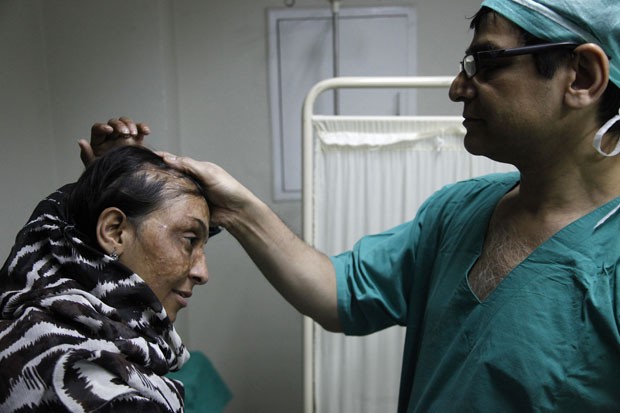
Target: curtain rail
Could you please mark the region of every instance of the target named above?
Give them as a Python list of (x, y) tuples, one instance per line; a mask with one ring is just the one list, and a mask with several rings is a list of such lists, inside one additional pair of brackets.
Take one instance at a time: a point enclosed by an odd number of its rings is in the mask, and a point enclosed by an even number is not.
[[(314, 85), (307, 94), (303, 104), (302, 117), (302, 223), (303, 238), (307, 243), (312, 244), (313, 230), (312, 208), (313, 204), (313, 193), (312, 168), (314, 155), (313, 150), (313, 132), (312, 121), (315, 102), (319, 95), (328, 90), (347, 88), (445, 88), (449, 87), (454, 78), (449, 76), (407, 76), (403, 77), (337, 77), (324, 80)], [(314, 413), (314, 367), (313, 320), (308, 317), (304, 317), (303, 326), (303, 383), (304, 413)]]

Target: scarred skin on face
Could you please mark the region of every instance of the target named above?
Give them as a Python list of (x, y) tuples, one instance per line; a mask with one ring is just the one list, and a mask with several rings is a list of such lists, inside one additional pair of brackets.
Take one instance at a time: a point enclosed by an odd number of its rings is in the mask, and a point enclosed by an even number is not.
[[(208, 235), (210, 213), (204, 197), (190, 193), (182, 193), (164, 202), (162, 206), (149, 214), (130, 228), (126, 235), (126, 246), (118, 260), (140, 276), (153, 291), (164, 307), (170, 320), (174, 322), (178, 311), (188, 305), (188, 300), (195, 285), (208, 282), (208, 273), (204, 248)], [(194, 185), (185, 180), (177, 180), (180, 185)]]

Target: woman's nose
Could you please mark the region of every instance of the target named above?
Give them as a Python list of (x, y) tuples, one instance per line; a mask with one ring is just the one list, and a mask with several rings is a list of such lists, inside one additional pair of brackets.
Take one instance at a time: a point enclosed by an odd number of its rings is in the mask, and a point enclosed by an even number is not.
[(207, 283), (209, 276), (205, 254), (202, 250), (195, 258), (190, 272), (190, 276), (193, 281), (197, 284), (203, 284)]
[(473, 85), (472, 79), (469, 79), (462, 70), (453, 80), (449, 90), (449, 97), (452, 101), (457, 102), (461, 102), (470, 99), (475, 95), (475, 91)]

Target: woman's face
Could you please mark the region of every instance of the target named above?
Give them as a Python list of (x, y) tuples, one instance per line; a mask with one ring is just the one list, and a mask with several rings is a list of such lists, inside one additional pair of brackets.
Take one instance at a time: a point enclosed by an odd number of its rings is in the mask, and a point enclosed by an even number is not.
[(139, 224), (131, 227), (127, 244), (119, 258), (121, 262), (142, 278), (153, 291), (164, 307), (170, 320), (174, 323), (178, 311), (187, 305), (195, 285), (207, 283), (208, 273), (204, 250), (204, 246), (208, 239), (209, 211), (206, 201), (203, 197), (191, 194), (181, 194), (166, 202), (160, 207), (143, 218)]

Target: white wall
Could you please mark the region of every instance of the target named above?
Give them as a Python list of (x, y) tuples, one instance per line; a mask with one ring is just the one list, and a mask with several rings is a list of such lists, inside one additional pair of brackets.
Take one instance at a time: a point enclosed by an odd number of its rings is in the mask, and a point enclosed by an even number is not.
[[(270, 204), (297, 233), (301, 227), (301, 205), (297, 202), (272, 203), (272, 152), (268, 109), (266, 7), (284, 7), (282, 0), (0, 0), (0, 189), (2, 193), (0, 252), (6, 258), (14, 235), (39, 199), (65, 182), (74, 180), (82, 169), (78, 156), (77, 139), (88, 136), (91, 123), (125, 114), (149, 123), (154, 132), (149, 141), (154, 147), (218, 162)], [(302, 405), (302, 318), (267, 284), (231, 236), (222, 233), (206, 247), (211, 278), (208, 286), (197, 289), (189, 309), (177, 324), (190, 348), (206, 352), (235, 395), (228, 412), (299, 412)], [(454, 75), (469, 40), (467, 17), (476, 12), (480, 0), (442, 0), (396, 1), (344, 0), (341, 7), (415, 5), (418, 19), (418, 69), (420, 75)], [(421, 112), (460, 113), (460, 105), (449, 104), (446, 96), (421, 95), (418, 105)], [(328, 7), (326, 0), (297, 0), (295, 7)]]

